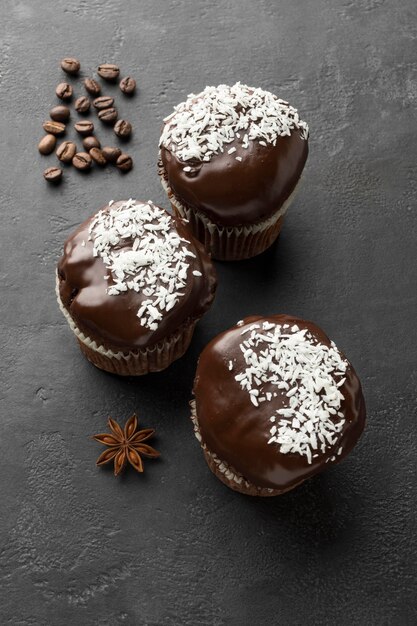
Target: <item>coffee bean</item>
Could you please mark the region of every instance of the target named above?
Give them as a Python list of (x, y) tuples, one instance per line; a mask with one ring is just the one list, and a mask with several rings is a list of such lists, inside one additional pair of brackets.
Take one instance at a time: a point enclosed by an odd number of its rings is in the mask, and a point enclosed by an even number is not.
[(66, 122), (69, 120), (70, 116), (70, 110), (67, 106), (63, 105), (57, 105), (50, 110), (50, 115), (51, 119), (60, 122)]
[(56, 151), (56, 155), (59, 160), (65, 163), (71, 163), (73, 158), (76, 154), (77, 148), (75, 143), (70, 141), (63, 141), (58, 147)]
[(126, 153), (122, 153), (118, 158), (116, 162), (116, 165), (119, 170), (123, 172), (127, 172), (131, 170), (133, 166), (133, 162), (131, 157), (127, 154)]
[(63, 173), (61, 168), (57, 167), (49, 167), (44, 171), (43, 175), (45, 179), (46, 180), (51, 183), (57, 183), (61, 180), (62, 176)]
[(61, 60), (61, 67), (65, 72), (69, 74), (74, 75), (78, 73), (80, 69), (80, 61), (75, 58), (68, 57)]
[(71, 85), (67, 83), (63, 82), (58, 85), (56, 89), (56, 93), (57, 97), (63, 100), (70, 100), (73, 94), (73, 90)]
[(114, 81), (118, 78), (120, 70), (118, 66), (114, 64), (101, 64), (98, 68), (97, 73), (104, 79), (108, 81)]
[(86, 136), (82, 141), (84, 149), (89, 152), (92, 148), (98, 148), (102, 147), (98, 139), (94, 136)]
[(98, 114), (99, 119), (104, 123), (111, 125), (113, 125), (116, 121), (118, 117), (118, 113), (116, 108), (112, 107), (113, 108), (104, 109), (99, 111)]
[(86, 113), (90, 110), (90, 106), (91, 104), (89, 98), (85, 97), (86, 96), (81, 96), (75, 101), (74, 106), (75, 110), (79, 113)]
[(90, 169), (92, 164), (92, 160), (89, 154), (85, 152), (80, 152), (75, 154), (72, 160), (72, 163), (75, 168), (79, 170), (83, 170), (84, 171)]
[(76, 131), (80, 134), (85, 136), (89, 135), (94, 132), (94, 123), (88, 120), (84, 120), (86, 121), (80, 121), (76, 123), (75, 123), (74, 127)]
[(122, 92), (126, 95), (131, 95), (135, 92), (136, 88), (136, 80), (129, 76), (127, 76), (120, 81), (119, 86)]
[(101, 88), (98, 82), (95, 80), (91, 78), (86, 78), (84, 81), (84, 86), (87, 92), (94, 96), (99, 96), (101, 92)]
[(122, 119), (117, 121), (113, 129), (116, 135), (121, 138), (125, 139), (129, 137), (131, 135), (132, 131), (132, 125), (127, 121)]
[(113, 98), (109, 96), (102, 96), (97, 98), (93, 101), (93, 105), (97, 110), (101, 110), (105, 109), (110, 108), (113, 106), (114, 102), (114, 98)]
[(44, 130), (48, 133), (55, 135), (60, 135), (64, 134), (66, 129), (66, 125), (63, 123), (50, 120), (44, 122), (43, 125)]
[(116, 147), (112, 147), (106, 146), (107, 147), (103, 147), (102, 152), (107, 161), (114, 164), (122, 153), (120, 148)]
[(38, 145), (38, 149), (41, 154), (43, 155), (47, 155), (53, 152), (54, 149), (56, 144), (56, 136), (52, 134), (46, 134), (40, 141)]
[(89, 153), (92, 158), (97, 164), (101, 166), (105, 166), (107, 163), (107, 161), (101, 150), (99, 148), (93, 147), (89, 152)]

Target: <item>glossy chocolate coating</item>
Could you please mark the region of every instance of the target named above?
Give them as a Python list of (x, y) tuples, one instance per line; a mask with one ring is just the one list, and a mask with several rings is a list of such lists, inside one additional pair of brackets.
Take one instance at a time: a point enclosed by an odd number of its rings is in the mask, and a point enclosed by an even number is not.
[[(110, 274), (100, 257), (93, 257), (93, 243), (88, 240), (90, 223), (94, 216), (84, 222), (65, 242), (63, 255), (58, 263), (59, 293), (63, 304), (81, 331), (108, 349), (127, 351), (152, 346), (176, 331), (178, 327), (189, 319), (198, 319), (209, 307), (214, 297), (216, 285), (216, 276), (214, 266), (201, 244), (192, 238), (180, 219), (173, 217), (173, 229), (190, 242), (184, 246), (195, 254), (196, 258), (189, 257), (188, 278), (184, 295), (170, 311), (165, 313), (156, 330), (152, 331), (148, 328), (141, 326), (137, 312), (146, 296), (133, 290), (129, 290), (118, 295), (108, 295), (106, 288), (113, 283), (112, 279), (106, 280), (105, 276)], [(112, 208), (118, 208), (124, 201), (112, 203)], [(199, 270), (203, 276), (193, 276), (193, 270)], [(132, 240), (126, 239), (126, 247), (131, 248)]]
[[(300, 177), (308, 155), (308, 140), (302, 139), (300, 130), (293, 130), (290, 136), (278, 137), (276, 145), (263, 146), (257, 141), (250, 141), (247, 150), (241, 147), (241, 139), (236, 138), (232, 143), (228, 144), (223, 153), (218, 153), (209, 162), (187, 163), (181, 162), (170, 150), (161, 147), (161, 161), (168, 184), (179, 199), (185, 204), (206, 214), (211, 221), (224, 226), (235, 226), (254, 223), (265, 220), (280, 208), (293, 191)], [(183, 172), (186, 165), (192, 166), (192, 172)], [(236, 152), (229, 154), (227, 150), (236, 146)], [(236, 156), (242, 156), (242, 162), (236, 161)]]
[[(344, 397), (340, 409), (346, 420), (337, 443), (309, 464), (307, 458), (298, 454), (282, 454), (277, 443), (268, 444), (271, 424), (270, 417), (289, 400), (279, 391), (277, 397), (256, 407), (251, 403), (248, 392), (243, 390), (235, 379), (235, 374), (245, 368), (244, 358), (239, 346), (243, 339), (241, 332), (253, 323), (266, 321), (276, 324), (297, 324), (300, 329), (307, 328), (318, 341), (329, 346), (331, 341), (315, 324), (288, 315), (274, 315), (268, 317), (254, 316), (245, 318), (243, 326), (235, 326), (219, 335), (208, 344), (200, 356), (194, 386), (197, 416), (203, 441), (211, 452), (232, 466), (254, 485), (285, 491), (332, 464), (340, 461), (351, 451), (361, 434), (365, 424), (366, 410), (360, 382), (351, 364), (346, 371), (346, 380), (340, 389)], [(268, 384), (263, 386), (264, 391), (276, 391), (278, 387)], [(233, 371), (228, 370), (229, 359), (234, 362)], [(326, 463), (332, 456), (337, 456), (335, 461)], [(337, 455), (339, 447), (343, 448), (342, 453)]]

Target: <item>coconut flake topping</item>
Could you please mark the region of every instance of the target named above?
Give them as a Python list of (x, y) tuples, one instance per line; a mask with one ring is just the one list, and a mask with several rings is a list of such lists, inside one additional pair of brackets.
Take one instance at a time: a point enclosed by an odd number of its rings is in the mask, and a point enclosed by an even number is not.
[(196, 257), (186, 246), (190, 244), (189, 240), (179, 237), (173, 218), (164, 210), (156, 206), (150, 201), (144, 204), (131, 199), (119, 205), (114, 205), (112, 200), (107, 210), (100, 210), (92, 220), (89, 229), (89, 239), (93, 244), (93, 256), (101, 258), (110, 274), (106, 279), (112, 278), (113, 282), (107, 288), (107, 294), (115, 296), (128, 290), (132, 290), (145, 296), (137, 313), (141, 325), (153, 331), (157, 329), (164, 312), (170, 311), (184, 295), (189, 267), (189, 257)]
[(339, 389), (345, 381), (345, 374), (348, 364), (332, 341), (329, 347), (321, 343), (306, 329), (301, 329), (295, 324), (291, 327), (287, 324), (281, 325), (265, 322), (253, 325), (241, 332), (244, 337), (240, 346), (247, 367), (235, 376), (235, 380), (248, 392), (251, 402), (257, 407), (260, 403), (272, 401), (279, 394), (286, 399), (284, 406), (276, 411), (270, 418), (271, 422), (269, 444), (278, 444), (282, 454), (295, 453), (306, 457), (309, 463), (320, 454), (324, 454), (337, 443), (345, 421), (344, 414), (340, 410), (344, 397)]
[(275, 145), (278, 137), (291, 135), (292, 130), (297, 129), (301, 131), (301, 137), (306, 140), (308, 136), (308, 125), (299, 118), (298, 111), (283, 100), (270, 93), (259, 88), (252, 88), (238, 82), (232, 86), (222, 85), (217, 87), (207, 86), (200, 94), (190, 94), (187, 100), (176, 106), (173, 113), (164, 120), (165, 124), (160, 140), (160, 145), (170, 150), (182, 161), (198, 160), (208, 162), (214, 155), (224, 151), (225, 146), (237, 138), (241, 139), (241, 148), (248, 148), (250, 140), (256, 140), (263, 146), (270, 144)]

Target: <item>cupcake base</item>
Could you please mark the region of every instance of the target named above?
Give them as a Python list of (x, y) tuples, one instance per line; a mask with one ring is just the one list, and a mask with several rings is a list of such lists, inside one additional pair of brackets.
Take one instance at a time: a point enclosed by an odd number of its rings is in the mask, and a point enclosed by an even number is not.
[(266, 220), (252, 225), (245, 225), (233, 227), (222, 227), (216, 224), (200, 211), (186, 207), (174, 193), (168, 183), (162, 164), (160, 162), (159, 171), (161, 183), (168, 197), (174, 212), (180, 217), (187, 220), (190, 231), (204, 246), (214, 259), (224, 261), (230, 261), (248, 259), (260, 254), (272, 245), (277, 238), (282, 228), (284, 215), (294, 198), (299, 182), (285, 202), (273, 215)]
[(298, 483), (290, 488), (281, 490), (257, 486), (249, 481), (239, 472), (232, 466), (223, 461), (214, 453), (209, 450), (202, 439), (199, 427), (195, 401), (190, 401), (191, 413), (191, 419), (193, 423), (194, 433), (202, 448), (205, 459), (209, 468), (216, 477), (224, 484), (228, 487), (240, 493), (251, 496), (270, 497), (280, 495), (289, 491), (302, 482)]
[(88, 360), (97, 367), (108, 372), (124, 376), (140, 376), (148, 373), (161, 371), (167, 368), (173, 362), (182, 357), (190, 345), (196, 322), (189, 321), (174, 334), (165, 340), (148, 349), (134, 352), (124, 353), (103, 354), (89, 346), (77, 336), (78, 343), (81, 350)]
[(62, 303), (59, 293), (59, 280), (57, 276), (56, 289), (58, 304), (77, 340), (81, 350), (88, 360), (97, 367), (108, 372), (124, 376), (140, 376), (152, 372), (157, 372), (165, 369), (174, 361), (183, 356), (190, 344), (197, 320), (190, 319), (181, 325), (177, 331), (162, 341), (146, 349), (126, 352), (122, 351), (112, 351), (84, 334), (78, 327)]

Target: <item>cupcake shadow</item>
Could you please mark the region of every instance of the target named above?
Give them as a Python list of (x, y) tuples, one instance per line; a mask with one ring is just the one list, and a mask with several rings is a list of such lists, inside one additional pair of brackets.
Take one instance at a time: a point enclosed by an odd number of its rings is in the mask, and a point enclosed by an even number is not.
[(216, 318), (216, 332), (221, 332), (241, 319), (246, 316), (267, 313), (277, 313), (280, 306), (275, 294), (285, 290), (286, 285), (292, 280), (293, 270), (292, 238), (281, 234), (276, 242), (262, 254), (247, 260), (231, 262), (215, 262), (218, 278), (218, 290), (213, 307)]
[(284, 530), (300, 543), (317, 545), (322, 547), (331, 546), (343, 540), (351, 533), (355, 523), (355, 513), (357, 506), (354, 495), (349, 487), (349, 472), (344, 472), (341, 467), (334, 470), (317, 475), (293, 490), (285, 494), (271, 498), (244, 498), (244, 508), (251, 509), (251, 516), (259, 517), (262, 523)]

